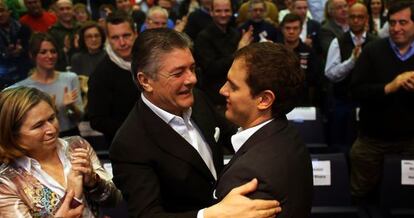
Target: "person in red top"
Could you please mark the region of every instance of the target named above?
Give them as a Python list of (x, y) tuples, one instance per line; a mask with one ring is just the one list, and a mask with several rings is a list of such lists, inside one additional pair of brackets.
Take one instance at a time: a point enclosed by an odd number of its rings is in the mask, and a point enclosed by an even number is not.
[(40, 0), (24, 0), (25, 5), (28, 10), (28, 13), (20, 18), (20, 22), (28, 26), (32, 29), (33, 32), (47, 32), (50, 26), (51, 26), (56, 23), (57, 19), (55, 14), (44, 11), (41, 5), (41, 4)]

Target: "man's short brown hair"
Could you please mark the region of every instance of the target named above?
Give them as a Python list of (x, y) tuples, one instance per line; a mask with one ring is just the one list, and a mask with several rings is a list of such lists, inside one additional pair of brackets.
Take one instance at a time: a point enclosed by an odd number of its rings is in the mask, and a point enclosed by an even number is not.
[(254, 43), (237, 51), (235, 55), (235, 59), (243, 59), (246, 65), (246, 69), (247, 75), (246, 82), (250, 89), (252, 96), (256, 96), (263, 91), (268, 90), (272, 91), (275, 96), (275, 101), (272, 106), (272, 112), (273, 116), (277, 116), (284, 115), (291, 111), (295, 106), (303, 93), (303, 88), (305, 76), (299, 65), (299, 61), (294, 52), (287, 48), (281, 44), (269, 42), (264, 42), (260, 43)]

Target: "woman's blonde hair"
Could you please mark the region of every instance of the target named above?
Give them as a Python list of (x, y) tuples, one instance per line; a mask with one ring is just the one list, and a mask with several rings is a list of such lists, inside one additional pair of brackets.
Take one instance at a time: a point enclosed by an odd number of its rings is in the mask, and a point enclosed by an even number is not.
[(7, 163), (16, 158), (25, 155), (26, 151), (18, 145), (17, 141), (19, 136), (19, 132), (28, 111), (43, 101), (50, 105), (56, 113), (56, 108), (50, 96), (47, 94), (35, 88), (25, 87), (17, 87), (4, 90), (0, 93), (0, 162)]

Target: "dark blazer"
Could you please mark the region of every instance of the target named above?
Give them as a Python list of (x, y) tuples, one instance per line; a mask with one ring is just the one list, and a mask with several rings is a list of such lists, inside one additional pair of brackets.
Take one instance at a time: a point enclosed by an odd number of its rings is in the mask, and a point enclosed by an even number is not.
[(282, 211), (277, 217), (282, 218), (288, 217), (301, 218), (309, 217), (311, 209), (313, 182), (312, 169), (310, 157), (307, 149), (296, 130), (288, 124), (286, 117), (275, 119), (261, 128), (248, 139), (236, 153), (228, 164), (223, 170), (218, 181), (216, 189), (216, 195), (220, 201), (233, 188), (243, 184), (254, 178), (258, 178), (259, 184), (258, 189), (247, 197), (256, 199), (276, 199), (281, 203)]
[(307, 20), (307, 33), (308, 37), (312, 39), (312, 47), (317, 54), (321, 54), (322, 50), (320, 43), (319, 36), (319, 34), (321, 26), (318, 22), (309, 18)]
[[(197, 151), (183, 138), (158, 116), (140, 99), (135, 106), (116, 135), (110, 149), (110, 157), (112, 164), (115, 184), (121, 190), (128, 205), (128, 212), (130, 217), (196, 217), (198, 210), (214, 204), (213, 192), (216, 181)], [(212, 152), (213, 160), (217, 173), (222, 170), (223, 161), (221, 149), (214, 139), (215, 127), (220, 127), (221, 133), (219, 143), (229, 140), (230, 132), (226, 133), (226, 123), (211, 110), (211, 105), (195, 90), (195, 103), (192, 108), (193, 109), (192, 118), (201, 132), (205, 140), (210, 146)]]

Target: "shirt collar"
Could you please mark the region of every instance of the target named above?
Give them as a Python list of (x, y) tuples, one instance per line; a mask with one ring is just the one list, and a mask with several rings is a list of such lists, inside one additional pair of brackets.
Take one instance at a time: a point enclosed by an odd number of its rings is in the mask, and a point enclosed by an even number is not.
[(250, 128), (243, 130), (242, 127), (239, 128), (237, 133), (231, 137), (231, 142), (235, 152), (237, 152), (248, 139), (256, 132), (262, 127), (272, 121), (274, 119), (270, 119), (270, 120), (264, 122), (260, 124)]
[[(355, 34), (351, 31), (350, 32), (350, 33), (353, 43), (356, 44), (357, 40), (358, 40)], [(361, 37), (362, 43), (364, 43), (366, 39), (366, 35), (367, 35), (366, 31), (364, 32), (363, 33)]]
[[(14, 162), (15, 162), (17, 166), (22, 167), (25, 171), (30, 172), (32, 172), (32, 169), (35, 167), (39, 169), (41, 169), (41, 165), (40, 164), (36, 159), (26, 156), (21, 156), (23, 157), (16, 158)], [(59, 158), (63, 165), (66, 165), (66, 161), (63, 160), (67, 157), (64, 155), (66, 155), (64, 151), (66, 149), (62, 149), (62, 144), (61, 144), (63, 140), (59, 138), (58, 140), (57, 147), (56, 151), (57, 151)]]
[(389, 41), (392, 49), (398, 58), (402, 61), (404, 61), (408, 59), (414, 55), (414, 41), (411, 43), (406, 53), (405, 54), (401, 54), (399, 49), (397, 45), (389, 37)]
[(158, 116), (165, 122), (168, 124), (174, 120), (174, 119), (178, 118), (185, 119), (183, 120), (187, 122), (190, 120), (192, 112), (192, 108), (190, 107), (188, 110), (183, 113), (183, 117), (182, 118), (178, 116), (168, 112), (162, 109), (155, 105), (146, 98), (143, 93), (141, 93), (141, 97), (143, 102)]

